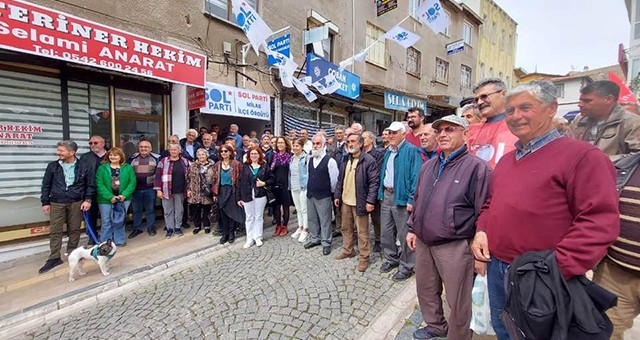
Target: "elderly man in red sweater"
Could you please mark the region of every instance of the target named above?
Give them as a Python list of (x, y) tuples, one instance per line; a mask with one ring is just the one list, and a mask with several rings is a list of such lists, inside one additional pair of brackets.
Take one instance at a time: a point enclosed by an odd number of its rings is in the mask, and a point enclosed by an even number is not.
[(619, 231), (618, 199), (613, 165), (607, 156), (593, 145), (562, 136), (552, 125), (552, 120), (557, 110), (557, 102), (554, 85), (547, 81), (535, 81), (518, 86), (507, 94), (506, 121), (510, 131), (518, 138), (517, 149), (506, 154), (498, 163), (493, 173), (490, 195), (477, 221), (477, 232), (471, 247), (477, 260), (488, 262), (487, 271), (492, 323), (499, 340), (510, 339), (500, 318), (505, 304), (504, 276), (510, 263), (525, 252), (554, 249), (560, 270), (565, 279), (584, 274), (598, 263), (607, 252), (607, 247), (615, 241)]

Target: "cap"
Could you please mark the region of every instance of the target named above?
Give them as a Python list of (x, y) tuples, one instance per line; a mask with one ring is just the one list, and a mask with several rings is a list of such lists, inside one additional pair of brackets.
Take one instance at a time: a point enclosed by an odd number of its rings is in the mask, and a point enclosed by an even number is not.
[(403, 132), (406, 130), (404, 125), (403, 123), (398, 121), (393, 121), (387, 129), (391, 131), (398, 131), (402, 130)]
[(432, 124), (432, 128), (437, 129), (440, 124), (444, 122), (447, 122), (458, 125), (466, 129), (470, 126), (469, 125), (468, 121), (463, 118), (459, 117), (455, 115), (448, 115), (433, 122)]
[(473, 97), (465, 97), (460, 101), (460, 105), (459, 103), (460, 108), (464, 107), (465, 105), (473, 103), (473, 102), (475, 98)]

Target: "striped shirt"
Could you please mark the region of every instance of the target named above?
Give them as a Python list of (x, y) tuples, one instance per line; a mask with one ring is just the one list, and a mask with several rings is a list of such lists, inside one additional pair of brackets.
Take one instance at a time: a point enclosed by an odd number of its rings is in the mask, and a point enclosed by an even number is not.
[(620, 215), (620, 233), (616, 241), (609, 249), (608, 256), (614, 262), (626, 268), (640, 272), (640, 167), (633, 173), (624, 187), (621, 192), (619, 201)]

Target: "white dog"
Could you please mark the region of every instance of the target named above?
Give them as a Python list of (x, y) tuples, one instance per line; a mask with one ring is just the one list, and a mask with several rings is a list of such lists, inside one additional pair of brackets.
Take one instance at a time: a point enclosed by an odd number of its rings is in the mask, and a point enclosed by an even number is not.
[(71, 282), (75, 280), (76, 274), (83, 275), (87, 274), (83, 270), (83, 265), (86, 259), (91, 259), (97, 262), (103, 275), (105, 276), (109, 275), (109, 263), (111, 259), (116, 253), (116, 244), (110, 239), (105, 242), (103, 242), (90, 248), (80, 247), (72, 251), (68, 258), (70, 268), (69, 275), (69, 281)]

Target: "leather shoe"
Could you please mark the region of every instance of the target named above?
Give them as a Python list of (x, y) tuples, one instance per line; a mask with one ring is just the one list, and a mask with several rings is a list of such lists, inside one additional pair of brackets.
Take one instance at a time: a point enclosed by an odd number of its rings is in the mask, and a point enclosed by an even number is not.
[(128, 239), (132, 239), (143, 233), (143, 231), (141, 230), (135, 229), (129, 234)]
[(365, 272), (368, 267), (368, 261), (366, 260), (361, 260), (363, 259), (359, 260), (357, 267), (357, 270), (360, 272)]
[(388, 262), (384, 262), (380, 268), (380, 272), (383, 273), (387, 273), (400, 265), (398, 264), (393, 264)]
[(336, 229), (335, 228), (332, 232), (332, 238), (337, 238), (342, 236), (342, 234), (340, 230)]
[(148, 230), (148, 235), (151, 236), (155, 236), (157, 233), (155, 229), (156, 228)]
[(417, 329), (413, 334), (413, 338), (415, 339), (422, 340), (426, 340), (440, 338), (446, 338), (446, 334), (445, 336), (438, 335), (427, 329), (427, 327), (422, 327), (424, 328)]
[(305, 244), (304, 243), (304, 248), (306, 249), (310, 249), (314, 247), (318, 246), (322, 243), (318, 242), (309, 242)]
[(331, 246), (323, 246), (323, 255), (328, 255), (330, 254), (332, 249)]
[(408, 279), (412, 276), (413, 273), (411, 271), (407, 272), (398, 271), (397, 273), (393, 275), (392, 280), (398, 282), (404, 281)]
[(355, 257), (355, 252), (348, 253), (342, 252), (335, 256), (336, 261), (337, 260), (341, 260), (349, 258)]

